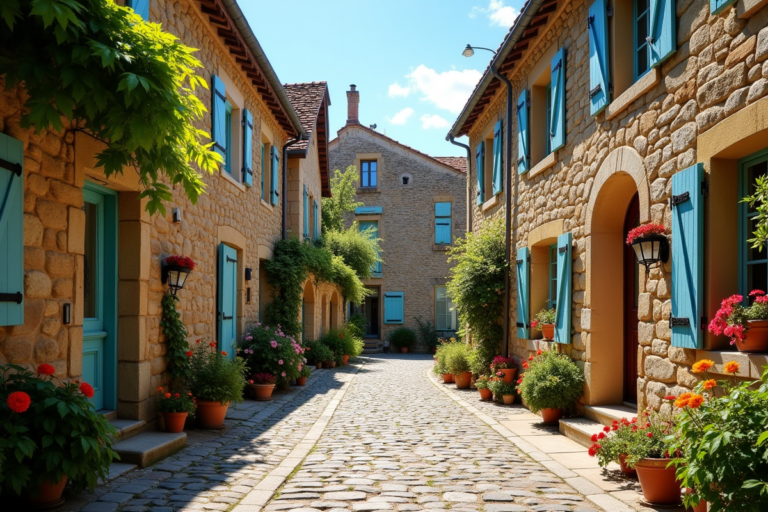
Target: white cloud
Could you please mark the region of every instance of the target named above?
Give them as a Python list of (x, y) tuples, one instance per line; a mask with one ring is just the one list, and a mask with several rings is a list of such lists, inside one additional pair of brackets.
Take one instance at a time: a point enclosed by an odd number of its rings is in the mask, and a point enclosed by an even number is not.
[(388, 93), (388, 97), (407, 97), (410, 92), (410, 87), (403, 87), (398, 84), (400, 83), (395, 82), (389, 86)]
[(398, 112), (391, 118), (387, 117), (387, 119), (391, 124), (396, 125), (405, 125), (408, 119), (414, 112), (413, 108), (407, 107)]
[(482, 75), (479, 71), (471, 69), (462, 71), (454, 70), (445, 71), (441, 73), (422, 64), (417, 67), (413, 72), (405, 77), (409, 79), (410, 89), (417, 91), (423, 95), (422, 100), (433, 104), (439, 108), (455, 114), (459, 113)]
[(425, 114), (419, 119), (422, 123), (422, 128), (425, 129), (436, 128), (438, 129), (447, 127), (451, 124), (445, 119), (437, 114)]
[(486, 14), (490, 21), (492, 26), (496, 26), (508, 28), (512, 26), (519, 14), (519, 12), (511, 6), (504, 5), (504, 0), (490, 0), (489, 5), (487, 8), (477, 6), (473, 7), (469, 15), (470, 19), (476, 17), (477, 13), (482, 13)]

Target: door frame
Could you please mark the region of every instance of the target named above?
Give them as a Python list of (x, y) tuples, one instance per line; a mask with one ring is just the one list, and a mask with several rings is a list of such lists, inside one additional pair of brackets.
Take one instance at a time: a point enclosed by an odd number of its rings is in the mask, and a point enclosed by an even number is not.
[[(639, 373), (637, 366), (638, 362), (638, 352), (639, 342), (634, 348), (634, 353), (628, 353), (629, 343), (628, 337), (634, 323), (635, 336), (638, 336), (638, 317), (636, 312), (633, 318), (629, 313), (638, 299), (639, 287), (635, 279), (639, 277), (639, 265), (636, 259), (632, 247), (625, 244), (623, 248), (623, 281), (622, 285), (623, 295), (623, 333), (622, 337), (623, 347), (623, 403), (637, 404), (638, 399), (637, 384)], [(623, 229), (623, 235), (625, 239), (629, 230), (639, 225), (640, 217), (638, 194), (634, 194), (625, 213)], [(630, 382), (630, 375), (634, 375), (634, 388)], [(630, 275), (630, 261), (632, 270), (638, 273)], [(631, 374), (627, 374), (628, 369), (631, 369)], [(633, 365), (627, 364), (634, 361)], [(631, 400), (634, 395), (634, 402)]]
[[(104, 220), (98, 228), (98, 235), (103, 241), (99, 258), (103, 266), (99, 270), (100, 278), (103, 283), (103, 294), (99, 301), (102, 308), (101, 315), (102, 321), (100, 330), (107, 333), (104, 341), (103, 364), (103, 410), (117, 410), (117, 318), (118, 248), (118, 192), (86, 180), (83, 187), (83, 196), (84, 202), (96, 202), (102, 204), (102, 209), (100, 217)], [(89, 337), (87, 332), (93, 332), (86, 329), (88, 322), (83, 317), (83, 344)]]

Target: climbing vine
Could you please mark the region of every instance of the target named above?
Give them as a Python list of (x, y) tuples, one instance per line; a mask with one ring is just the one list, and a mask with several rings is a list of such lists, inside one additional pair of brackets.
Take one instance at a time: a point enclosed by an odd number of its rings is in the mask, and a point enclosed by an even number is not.
[(167, 363), (167, 371), (171, 380), (170, 389), (185, 389), (191, 377), (191, 371), (188, 355), (189, 345), (186, 339), (187, 331), (176, 308), (179, 298), (171, 294), (165, 294), (162, 300), (162, 316), (160, 324), (166, 337), (168, 347), (165, 356)]

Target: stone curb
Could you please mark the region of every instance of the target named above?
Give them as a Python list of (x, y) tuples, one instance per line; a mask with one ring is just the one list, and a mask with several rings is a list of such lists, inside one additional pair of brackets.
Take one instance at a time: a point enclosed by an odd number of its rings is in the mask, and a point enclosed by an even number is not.
[[(484, 413), (463, 399), (454, 397), (451, 392), (434, 378), (431, 370), (427, 370), (427, 379), (437, 388), (447, 395), (450, 399), (459, 404), (517, 447), (523, 453), (557, 476), (563, 479), (566, 484), (604, 510), (612, 512), (634, 511), (627, 504), (611, 496), (554, 460), (546, 454), (540, 452), (534, 447), (507, 429), (490, 416)], [(236, 512), (259, 512), (247, 510), (240, 511)]]
[(281, 463), (264, 478), (233, 508), (231, 512), (259, 512), (272, 499), (276, 492), (285, 482), (288, 476), (300, 466), (322, 435), (358, 371), (364, 366), (365, 361), (358, 365), (354, 365), (354, 371), (349, 373), (350, 377), (338, 390), (309, 431)]

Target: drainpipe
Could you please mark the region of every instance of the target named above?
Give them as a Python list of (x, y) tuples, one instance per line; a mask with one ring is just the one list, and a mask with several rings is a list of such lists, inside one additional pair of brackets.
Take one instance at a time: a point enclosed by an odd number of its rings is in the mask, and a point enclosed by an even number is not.
[(287, 239), (287, 194), (288, 172), (288, 167), (287, 148), (291, 145), (301, 140), (305, 140), (308, 138), (306, 134), (301, 134), (295, 138), (287, 141), (282, 148), (282, 169), (283, 173), (282, 186), (282, 238), (283, 240)]
[(447, 140), (452, 144), (466, 149), (467, 155), (467, 170), (466, 203), (466, 220), (467, 232), (472, 232), (472, 214), (471, 207), (472, 207), (470, 195), (471, 187), (470, 173), (471, 163), (471, 148), (466, 144), (461, 143), (454, 140), (453, 132), (449, 132)]

